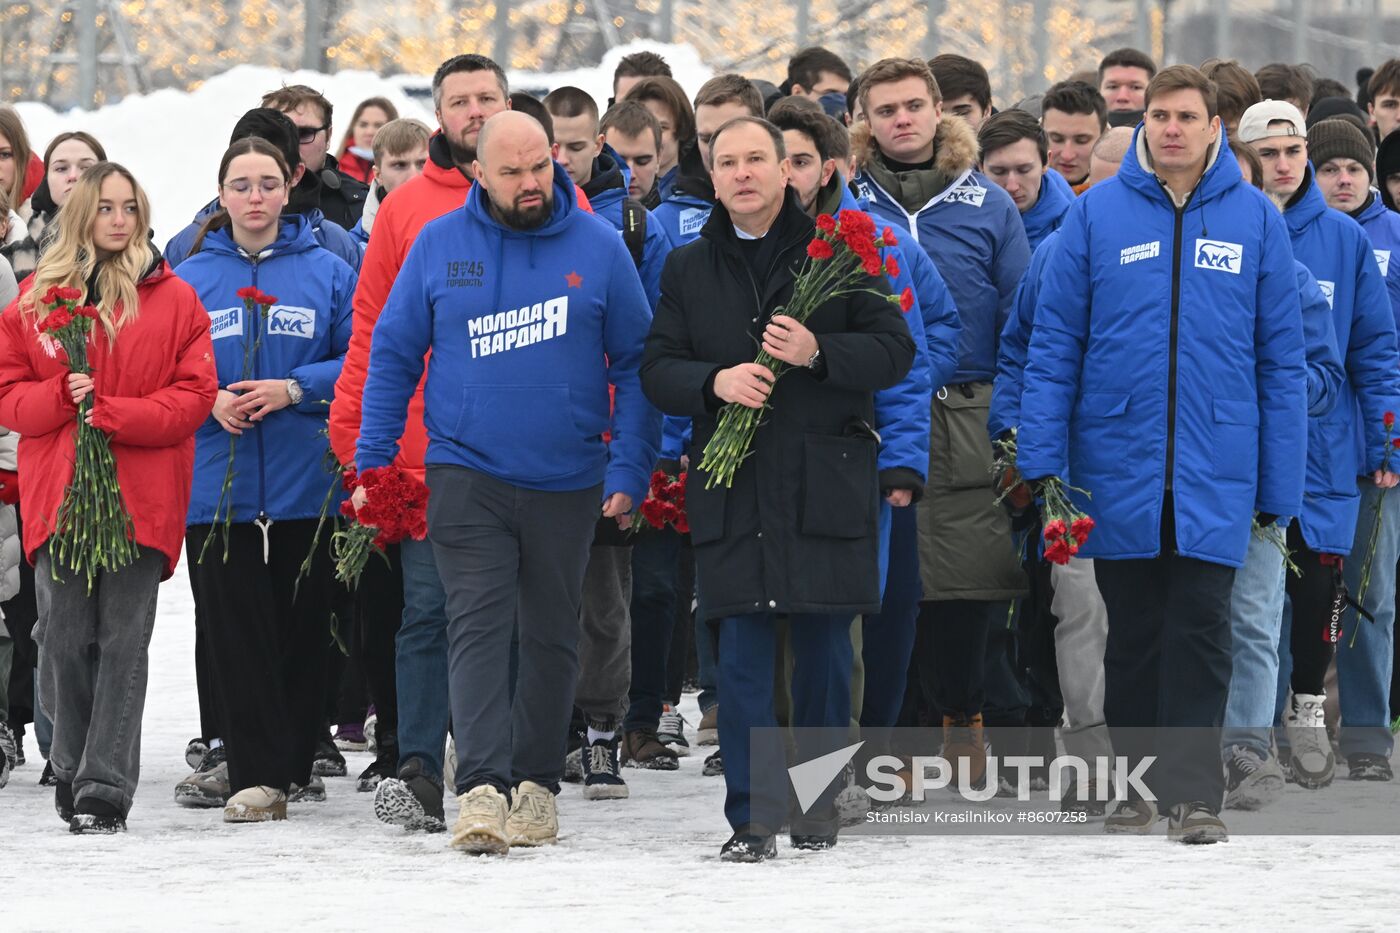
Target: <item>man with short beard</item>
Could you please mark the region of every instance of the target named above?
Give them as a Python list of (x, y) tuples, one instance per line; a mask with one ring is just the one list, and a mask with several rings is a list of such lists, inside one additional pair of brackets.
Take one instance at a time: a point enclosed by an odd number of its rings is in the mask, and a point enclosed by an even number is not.
[[(501, 113), (483, 124), (465, 208), (426, 225), (410, 251), (375, 329), (355, 463), (360, 470), (386, 466), (397, 456), (408, 405), (432, 356), (422, 396), (427, 429), (428, 537), (446, 596), (450, 704), (458, 754), (456, 776), (459, 810), (451, 845), (469, 853), (505, 854), (511, 846), (549, 845), (558, 837), (554, 798), (561, 776), (578, 663), (579, 622), (585, 569), (598, 515), (626, 527), (632, 507), (643, 500), (660, 442), (660, 416), (641, 394), (638, 368), (651, 311), (631, 258), (612, 225), (580, 209), (566, 171), (554, 162), (543, 126), (524, 113)], [(518, 677), (511, 683), (511, 642), (519, 631)]]

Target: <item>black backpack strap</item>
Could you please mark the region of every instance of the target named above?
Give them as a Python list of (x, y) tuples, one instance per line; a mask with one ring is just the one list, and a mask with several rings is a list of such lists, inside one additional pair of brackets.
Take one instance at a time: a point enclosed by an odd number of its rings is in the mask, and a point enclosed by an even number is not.
[(640, 201), (629, 197), (624, 200), (622, 211), (622, 235), (636, 267), (640, 270), (643, 260), (644, 248), (647, 232), (648, 211)]

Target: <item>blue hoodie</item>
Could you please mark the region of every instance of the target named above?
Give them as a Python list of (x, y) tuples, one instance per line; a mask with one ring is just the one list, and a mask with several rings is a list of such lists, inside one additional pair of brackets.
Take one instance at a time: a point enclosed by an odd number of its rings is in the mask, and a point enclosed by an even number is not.
[(1206, 171), (1181, 209), (1147, 166), (1141, 125), (1116, 177), (1093, 186), (1075, 201), (1061, 227), (1040, 285), (1021, 402), (1017, 463), (1027, 479), (1059, 476), (1093, 495), (1085, 505), (1098, 524), (1080, 556), (1119, 559), (1155, 558), (1160, 553), (1164, 507), (1169, 496), (1174, 506), (1175, 541), (1182, 556), (1238, 567), (1245, 559), (1254, 511), (1291, 517), (1302, 508), (1307, 411), (1306, 361), (1297, 278), (1284, 219), (1262, 193), (1245, 184), (1223, 134), (1214, 146)]
[[(582, 186), (595, 215), (608, 221), (621, 234), (623, 230), (623, 207), (627, 197), (631, 173), (612, 147), (605, 145), (603, 152), (594, 162), (592, 177), (587, 185)], [(653, 212), (648, 212), (646, 233), (643, 243), (642, 262), (639, 271), (643, 286), (653, 312), (660, 299), (660, 286), (661, 272), (671, 248), (669, 239)]]
[(1059, 227), (1065, 214), (1076, 197), (1068, 182), (1053, 169), (1047, 168), (1042, 177), (1038, 199), (1031, 209), (1021, 214), (1030, 249), (1033, 253), (1046, 238)]
[[(1378, 191), (1371, 189), (1369, 193), (1369, 203), (1352, 216), (1361, 224), (1371, 242), (1381, 275), (1385, 280), (1396, 322), (1397, 331), (1400, 332), (1400, 215), (1386, 207)], [(1391, 263), (1392, 255), (1396, 260), (1395, 264)]]
[[(194, 288), (209, 315), (220, 388), (243, 379), (246, 351), (256, 344), (249, 379), (295, 379), (303, 389), (302, 403), (272, 413), (241, 435), (234, 448), (235, 468), (231, 505), (234, 522), (250, 522), (263, 515), (276, 521), (318, 517), (332, 476), (322, 468), (328, 447), (325, 422), (350, 337), (356, 274), (346, 263), (318, 245), (305, 216), (283, 216), (277, 241), (255, 259), (238, 247), (227, 228), (209, 233), (201, 250), (181, 264), (177, 274)], [(227, 469), (230, 437), (212, 417), (205, 420), (196, 434), (194, 477), (188, 524), (212, 523)], [(250, 285), (278, 298), (267, 319), (247, 312), (236, 292)]]
[(1315, 551), (1346, 555), (1352, 551), (1359, 501), (1357, 476), (1380, 468), (1387, 443), (1382, 419), (1386, 411), (1400, 411), (1400, 358), (1397, 354), (1395, 321), (1371, 243), (1359, 224), (1343, 213), (1327, 207), (1310, 165), (1299, 193), (1284, 212), (1295, 256), (1311, 271), (1331, 305), (1338, 350), (1348, 375), (1336, 405), (1326, 417), (1315, 418), (1309, 423), (1307, 487), (1303, 510), (1299, 519), (1305, 542)]
[[(284, 213), (287, 217), (300, 216), (306, 219), (317, 243), (344, 261), (354, 270), (358, 271), (363, 251), (360, 244), (347, 232), (334, 222), (326, 219), (319, 208), (312, 208), (296, 214)], [(176, 234), (167, 243), (163, 253), (173, 270), (183, 263), (188, 256), (200, 228), (208, 218), (219, 210), (219, 204), (217, 198), (200, 210), (192, 222)]]
[[(968, 166), (950, 185), (910, 215), (891, 194), (882, 189), (867, 171), (857, 175), (854, 183), (876, 216), (910, 233), (912, 238), (933, 260), (951, 292), (961, 323), (959, 363), (950, 383), (991, 382), (996, 374), (996, 343), (1007, 318), (1016, 289), (1029, 262), (1030, 250), (1019, 212), (1007, 192)], [(944, 121), (935, 140), (943, 148), (960, 141), (951, 137), (961, 130), (972, 137), (963, 121)], [(975, 137), (967, 142), (970, 161), (976, 157)]]
[(672, 249), (685, 245), (696, 239), (708, 218), (714, 203), (680, 190), (673, 190), (669, 197), (656, 207), (652, 213), (669, 240)]
[[(612, 225), (577, 208), (573, 184), (562, 166), (554, 165), (553, 215), (540, 227), (525, 231), (507, 228), (491, 216), (482, 185), (472, 185), (465, 206), (427, 224), (412, 245), (377, 323), (363, 396), (363, 418), (355, 463), (362, 469), (389, 464), (397, 453), (409, 402), (423, 374), (425, 353), (432, 352), (425, 389), (426, 463), (460, 465), (523, 488), (554, 491), (578, 490), (602, 483), (604, 496), (622, 492), (641, 504), (659, 451), (661, 416), (642, 394), (638, 369), (652, 314), (630, 255)], [(616, 388), (610, 419), (609, 383)]]

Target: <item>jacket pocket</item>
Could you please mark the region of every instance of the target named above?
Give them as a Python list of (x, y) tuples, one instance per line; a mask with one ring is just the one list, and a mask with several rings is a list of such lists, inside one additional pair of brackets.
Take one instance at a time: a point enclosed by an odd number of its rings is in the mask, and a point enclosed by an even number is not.
[(603, 455), (602, 437), (585, 437), (575, 421), (568, 385), (520, 386), (473, 386), (465, 387), (453, 436), (456, 441), (473, 452), (482, 465), (498, 475), (544, 481), (578, 473), (590, 458)]
[(965, 395), (962, 387), (948, 386), (945, 399), (934, 396), (930, 443), (929, 484), (938, 488), (954, 489), (991, 488), (993, 481), (991, 470), (993, 457), (988, 431), (991, 385), (980, 383), (970, 387), (971, 396)]
[(801, 529), (803, 534), (822, 537), (857, 539), (873, 535), (878, 511), (877, 445), (869, 438), (806, 434), (804, 438), (804, 456)]
[(1212, 453), (1215, 475), (1223, 479), (1254, 481), (1258, 474), (1258, 450), (1259, 418), (1258, 405), (1254, 400), (1217, 399), (1213, 399), (1213, 412), (1214, 428), (1212, 442)]

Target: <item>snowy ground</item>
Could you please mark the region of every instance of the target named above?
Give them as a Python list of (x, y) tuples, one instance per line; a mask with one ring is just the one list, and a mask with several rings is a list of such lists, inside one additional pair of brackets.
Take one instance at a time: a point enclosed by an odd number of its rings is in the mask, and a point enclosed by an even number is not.
[[(181, 753), (196, 728), (191, 601), (183, 571), (162, 588), (143, 738), (145, 772), (126, 836), (72, 837), (53, 813), (51, 791), (35, 786), (42, 764), (35, 752), (0, 794), (0, 876), (5, 877), (1, 930), (331, 929), (342, 930), (420, 929), (434, 921), (474, 930), (554, 930), (597, 924), (603, 929), (726, 930), (738, 928), (825, 930), (1022, 928), (1032, 926), (1137, 929), (1220, 925), (1253, 929), (1287, 918), (1289, 928), (1376, 929), (1394, 925), (1400, 842), (1395, 837), (1303, 838), (1239, 836), (1226, 845), (1191, 850), (1153, 838), (943, 837), (849, 838), (831, 852), (797, 854), (782, 844), (778, 861), (759, 865), (728, 865), (716, 859), (726, 831), (721, 813), (722, 779), (702, 777), (700, 755), (689, 756), (677, 773), (627, 771), (630, 800), (590, 803), (568, 785), (560, 799), (562, 839), (554, 849), (518, 850), (503, 859), (471, 858), (449, 850), (445, 836), (408, 835), (373, 820), (370, 795), (355, 792), (352, 778), (328, 779), (328, 802), (295, 806), (287, 823), (226, 827), (219, 812), (182, 809), (171, 801), (171, 789), (187, 771)], [(351, 755), (351, 774), (368, 764), (368, 755)]]

